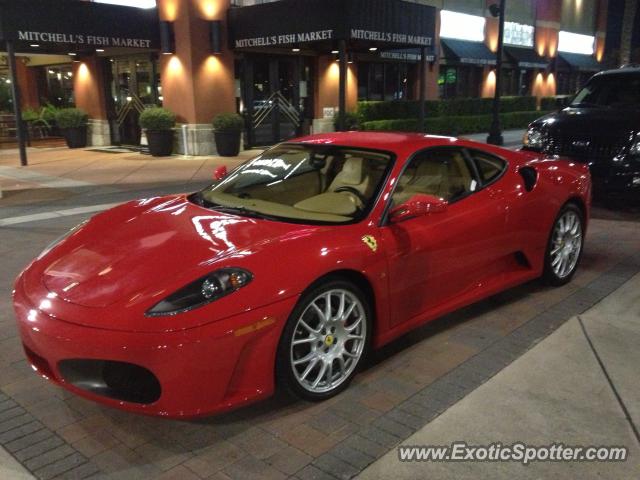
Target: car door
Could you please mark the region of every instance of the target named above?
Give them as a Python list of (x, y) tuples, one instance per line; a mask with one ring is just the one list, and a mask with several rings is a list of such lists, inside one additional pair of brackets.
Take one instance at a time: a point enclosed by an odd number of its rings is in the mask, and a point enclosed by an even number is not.
[(445, 211), (414, 218), (394, 224), (388, 222), (382, 229), (382, 239), (388, 262), (388, 280), (391, 305), (391, 327), (406, 321), (414, 321), (478, 287), (494, 268), (493, 264), (499, 259), (505, 231), (504, 210), (500, 208), (500, 196), (491, 188), (482, 188), (481, 179), (472, 159), (464, 149), (456, 147), (436, 147), (419, 152), (412, 158), (399, 178), (391, 199), (392, 205), (400, 205), (417, 193), (429, 194), (443, 198), (449, 202)]

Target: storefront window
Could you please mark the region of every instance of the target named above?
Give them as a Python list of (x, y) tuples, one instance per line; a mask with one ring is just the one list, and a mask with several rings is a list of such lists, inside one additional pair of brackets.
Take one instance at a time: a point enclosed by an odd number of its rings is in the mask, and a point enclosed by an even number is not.
[(49, 103), (57, 107), (69, 107), (74, 105), (73, 92), (73, 74), (71, 65), (57, 65), (55, 66), (44, 67), (46, 71), (46, 92), (42, 92), (44, 103)]
[(0, 70), (0, 113), (12, 112), (13, 108), (11, 93), (11, 82), (7, 71)]
[(359, 100), (405, 100), (409, 99), (409, 81), (408, 81), (410, 65), (405, 63), (377, 63), (363, 62), (358, 65), (358, 96)]

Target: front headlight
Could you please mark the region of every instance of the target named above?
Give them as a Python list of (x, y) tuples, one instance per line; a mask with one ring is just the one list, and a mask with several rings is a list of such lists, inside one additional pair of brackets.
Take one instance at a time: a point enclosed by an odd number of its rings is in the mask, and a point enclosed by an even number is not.
[(251, 281), (253, 277), (251, 273), (243, 269), (237, 268), (224, 268), (202, 277), (179, 290), (158, 303), (146, 312), (146, 316), (153, 316), (172, 315), (197, 308), (207, 304), (231, 293), (245, 286)]
[(543, 148), (544, 135), (541, 131), (535, 128), (529, 128), (525, 133), (523, 139), (523, 145), (529, 149), (540, 150)]

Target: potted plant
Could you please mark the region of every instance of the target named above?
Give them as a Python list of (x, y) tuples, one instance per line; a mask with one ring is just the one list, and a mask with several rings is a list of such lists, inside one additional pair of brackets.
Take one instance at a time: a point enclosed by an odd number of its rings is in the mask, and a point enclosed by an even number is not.
[(235, 113), (224, 113), (218, 115), (213, 119), (213, 123), (215, 142), (217, 151), (220, 156), (237, 156), (240, 150), (241, 134), (244, 127), (244, 121), (242, 117)]
[(142, 111), (139, 118), (139, 124), (141, 128), (145, 129), (150, 153), (155, 157), (171, 155), (173, 150), (174, 133), (173, 129), (175, 125), (175, 115), (170, 111), (161, 107), (152, 107)]
[(84, 148), (87, 144), (87, 132), (88, 116), (86, 112), (76, 108), (66, 108), (56, 111), (56, 123), (63, 135), (69, 148)]

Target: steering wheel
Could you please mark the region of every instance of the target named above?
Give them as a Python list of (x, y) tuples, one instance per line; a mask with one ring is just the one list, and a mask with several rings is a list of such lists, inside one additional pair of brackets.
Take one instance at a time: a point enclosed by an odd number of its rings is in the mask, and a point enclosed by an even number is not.
[(348, 186), (341, 186), (334, 190), (335, 193), (345, 192), (349, 193), (353, 195), (360, 200), (363, 206), (366, 205), (367, 201), (366, 197), (358, 190), (356, 188)]

